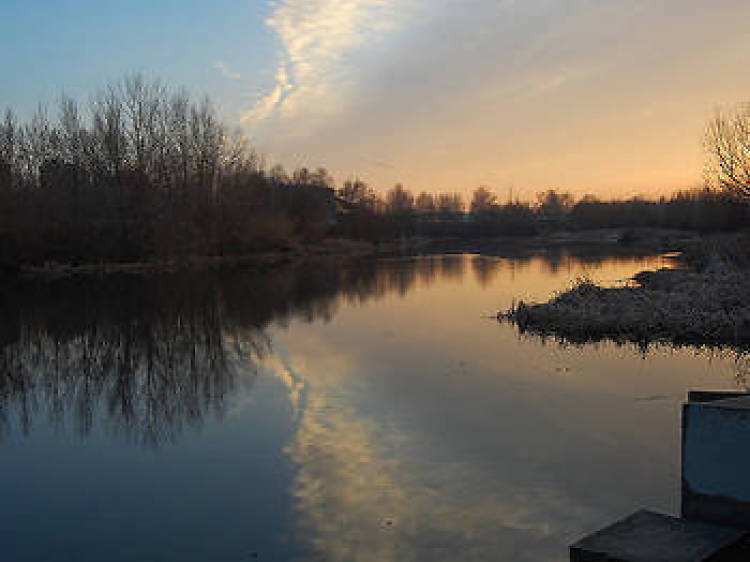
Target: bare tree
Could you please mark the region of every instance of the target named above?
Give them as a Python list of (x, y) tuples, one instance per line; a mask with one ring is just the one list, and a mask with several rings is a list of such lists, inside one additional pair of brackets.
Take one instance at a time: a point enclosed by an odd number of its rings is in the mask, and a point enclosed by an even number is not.
[(460, 193), (443, 193), (436, 196), (436, 205), (438, 213), (444, 218), (463, 213), (465, 208), (463, 199)]
[(3, 120), (0, 124), (0, 192), (6, 191), (8, 192), (12, 189), (13, 179), (13, 174), (17, 157), (18, 127), (15, 116), (10, 109), (7, 109)]
[(187, 194), (191, 153), (189, 136), (188, 118), (190, 101), (186, 92), (182, 90), (174, 94), (170, 100), (168, 117), (169, 141), (167, 152), (172, 172), (172, 182), (178, 186), (183, 200), (187, 199)]
[(415, 208), (418, 213), (424, 214), (428, 215), (434, 213), (435, 209), (435, 200), (434, 195), (426, 192), (421, 192), (417, 197), (415, 201)]
[(369, 189), (366, 183), (357, 178), (353, 180), (346, 180), (338, 191), (337, 194), (342, 201), (351, 206), (360, 206), (366, 199)]
[(290, 179), (283, 165), (279, 163), (273, 165), (269, 171), (268, 175), (272, 182), (276, 184), (281, 184), (290, 181)]
[(55, 156), (56, 138), (56, 133), (49, 121), (47, 109), (40, 104), (31, 119), (25, 126), (22, 136), (22, 149), (27, 177), (35, 183), (38, 183), (40, 166)]
[(715, 117), (709, 122), (705, 137), (706, 148), (708, 155), (708, 162), (707, 169), (709, 182), (715, 185), (729, 193), (742, 199), (750, 199), (750, 102), (738, 106), (733, 110), (726, 112), (717, 111)]
[(110, 86), (107, 90), (98, 94), (91, 104), (93, 132), (96, 145), (96, 150), (104, 173), (118, 179), (125, 165), (126, 146), (127, 140), (125, 133), (125, 128), (122, 101), (115, 87)]
[(157, 125), (162, 105), (166, 103), (166, 95), (163, 87), (159, 81), (148, 83), (141, 74), (124, 77), (119, 87), (125, 118), (125, 129), (128, 140), (129, 159), (134, 170), (145, 175), (152, 176), (154, 169), (154, 161), (158, 153), (159, 138)]
[(497, 205), (497, 199), (496, 195), (484, 186), (479, 186), (473, 193), (472, 199), (470, 207), (470, 212), (473, 214), (478, 214), (485, 213), (494, 209)]
[(541, 215), (552, 218), (559, 218), (570, 210), (574, 203), (574, 198), (572, 194), (568, 192), (558, 192), (552, 188), (546, 191), (537, 193), (538, 209)]
[(59, 102), (58, 119), (59, 134), (61, 140), (60, 155), (63, 161), (79, 166), (83, 166), (85, 160), (83, 131), (83, 127), (77, 102), (68, 96), (62, 95)]
[(410, 214), (413, 210), (414, 204), (414, 199), (412, 193), (404, 188), (401, 184), (396, 184), (392, 189), (387, 192), (386, 197), (386, 202), (388, 211), (390, 214), (402, 216)]
[(200, 188), (209, 189), (209, 194), (214, 195), (216, 174), (220, 160), (224, 130), (223, 126), (219, 123), (214, 110), (207, 97), (198, 105), (192, 105), (190, 113), (190, 125), (192, 148), (195, 155), (195, 162), (197, 181)]

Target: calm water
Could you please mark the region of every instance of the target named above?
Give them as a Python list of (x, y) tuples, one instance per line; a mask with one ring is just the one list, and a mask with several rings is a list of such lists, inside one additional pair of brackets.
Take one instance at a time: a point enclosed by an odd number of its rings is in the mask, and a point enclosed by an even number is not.
[(509, 260), (464, 255), (371, 262), (351, 267), (317, 264), (219, 276), (207, 274), (30, 284), (5, 290), (0, 308), (0, 559), (31, 561), (233, 561), (270, 560), (373, 561), (455, 560), (564, 561), (569, 542), (640, 507), (677, 512), (679, 475), (679, 406), (688, 387), (730, 388), (736, 385), (734, 359), (686, 350), (652, 349), (644, 356), (637, 348), (607, 344), (571, 347), (519, 337), (514, 328), (494, 321), (494, 313), (519, 298), (543, 300), (581, 275), (613, 283), (643, 269), (663, 266), (661, 258), (578, 260), (571, 258)]

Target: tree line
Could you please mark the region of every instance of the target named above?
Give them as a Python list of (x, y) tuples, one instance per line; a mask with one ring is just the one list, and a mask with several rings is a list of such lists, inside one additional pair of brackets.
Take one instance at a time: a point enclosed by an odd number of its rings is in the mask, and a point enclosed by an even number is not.
[(502, 204), (495, 193), (487, 187), (478, 187), (472, 194), (467, 206), (457, 193), (455, 206), (448, 210), (437, 204), (439, 196), (423, 193), (414, 197), (400, 186), (395, 186), (380, 204), (386, 211), (380, 214), (359, 208), (342, 218), (335, 229), (346, 236), (365, 237), (367, 228), (373, 229), (368, 220), (382, 223), (383, 229), (391, 235), (447, 236), (463, 238), (473, 238), (489, 236), (530, 236), (556, 230), (580, 231), (609, 228), (636, 228), (643, 227), (688, 230), (706, 233), (738, 230), (747, 227), (750, 211), (744, 201), (731, 192), (706, 187), (681, 191), (655, 199), (640, 197), (604, 200), (593, 195), (586, 195), (577, 199), (570, 193), (552, 189), (538, 193), (535, 202), (510, 200)]
[(239, 134), (228, 131), (207, 99), (195, 101), (184, 91), (171, 91), (159, 82), (150, 82), (132, 75), (96, 94), (84, 110), (75, 100), (63, 96), (54, 119), (42, 107), (26, 123), (20, 123), (8, 109), (0, 126), (0, 259), (24, 262), (95, 260), (126, 261), (187, 255), (226, 255), (282, 247), (298, 239), (317, 240), (326, 234), (333, 202), (332, 182), (326, 171), (301, 169), (287, 175), (279, 165), (265, 170), (263, 161)]
[(8, 109), (0, 122), (0, 264), (152, 260), (196, 255), (227, 256), (318, 242), (327, 235), (377, 241), (412, 235), (464, 237), (535, 234), (552, 228), (583, 229), (613, 227), (648, 226), (712, 231), (742, 228), (748, 216), (743, 200), (748, 196), (750, 113), (746, 110), (716, 117), (705, 136), (717, 187), (681, 192), (658, 200), (636, 199), (603, 201), (589, 195), (577, 201), (568, 193), (550, 190), (539, 194), (535, 203), (515, 200), (503, 203), (485, 186), (476, 189), (467, 203), (459, 192), (414, 194), (400, 184), (381, 195), (360, 179), (350, 179), (338, 187), (325, 169), (300, 168), (288, 174), (281, 165), (269, 166), (240, 134), (223, 125), (209, 99), (195, 100), (183, 90), (176, 90), (134, 74), (96, 93), (85, 107), (63, 95), (53, 116), (43, 107), (23, 124)]

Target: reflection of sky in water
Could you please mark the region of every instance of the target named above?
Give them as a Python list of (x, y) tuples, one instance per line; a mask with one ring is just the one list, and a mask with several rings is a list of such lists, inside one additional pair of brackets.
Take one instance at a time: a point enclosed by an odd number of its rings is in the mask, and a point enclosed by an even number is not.
[(272, 370), (288, 384), (292, 404), (300, 404), (300, 389), (305, 388), (295, 436), (285, 450), (297, 469), (292, 490), (297, 520), (295, 537), (321, 560), (567, 560), (566, 544), (603, 523), (639, 507), (676, 510), (678, 406), (689, 386), (731, 386), (725, 364), (706, 365), (705, 357), (694, 358), (689, 351), (655, 350), (643, 359), (635, 349), (608, 344), (568, 349), (519, 338), (513, 329), (483, 318), (518, 296), (541, 299), (583, 274), (596, 279), (620, 279), (657, 262), (625, 261), (602, 268), (569, 262), (553, 272), (541, 260), (518, 265), (498, 260), (453, 257), (446, 276), (435, 278), (419, 272), (442, 265), (430, 260), (409, 270), (417, 290), (405, 297), (389, 292), (379, 301), (343, 307), (328, 324), (295, 323), (272, 331), (277, 353)]
[[(167, 316), (157, 305), (140, 325), (104, 307), (116, 319), (89, 330), (90, 320), (76, 322), (59, 335), (23, 328), (3, 358), (27, 365), (12, 372), (30, 391), (1, 386), (5, 416), (28, 407), (29, 428), (26, 434), (8, 425), (0, 445), (0, 556), (43, 561), (62, 551), (74, 560), (254, 560), (362, 561), (403, 560), (567, 560), (567, 543), (641, 506), (675, 512), (678, 481), (679, 405), (687, 388), (733, 386), (731, 359), (657, 347), (643, 358), (635, 348), (604, 344), (570, 348), (519, 337), (513, 327), (493, 320), (494, 313), (517, 299), (542, 300), (582, 276), (614, 282), (662, 261), (633, 259), (584, 263), (569, 258), (518, 260), (449, 256), (362, 264), (368, 271), (333, 268), (226, 281), (217, 300), (212, 290), (198, 291), (202, 309), (172, 303)], [(88, 430), (68, 432), (56, 422), (56, 412), (77, 421), (84, 403)], [(151, 447), (136, 446), (152, 433), (150, 419), (166, 440)], [(24, 326), (49, 325), (44, 306), (37, 321), (27, 312)], [(152, 301), (168, 300), (169, 284)], [(155, 390), (172, 398), (165, 404)]]

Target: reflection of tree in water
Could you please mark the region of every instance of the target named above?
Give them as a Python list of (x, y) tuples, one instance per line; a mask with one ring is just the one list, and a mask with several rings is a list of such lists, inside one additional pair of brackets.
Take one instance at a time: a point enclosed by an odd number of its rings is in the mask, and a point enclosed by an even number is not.
[(70, 424), (83, 436), (99, 424), (106, 424), (114, 433), (148, 445), (176, 438), (185, 426), (199, 426), (209, 412), (220, 416), (240, 371), (253, 372), (255, 358), (270, 352), (271, 343), (263, 330), (270, 322), (286, 323), (294, 319), (308, 322), (332, 319), (341, 300), (358, 305), (395, 293), (402, 295), (441, 278), (462, 281), (470, 264), (477, 276), (489, 282), (500, 262), (456, 255), (386, 260), (368, 260), (342, 266), (339, 262), (316, 261), (266, 269), (225, 273), (188, 273), (144, 277), (130, 276), (21, 283), (4, 289), (0, 297), (0, 435), (17, 430), (28, 433), (37, 417), (44, 416), (59, 428)]
[(464, 278), (469, 257), (461, 255), (440, 255), (410, 258), (370, 261), (363, 263), (358, 267), (349, 271), (341, 284), (340, 291), (349, 302), (363, 303), (371, 299), (378, 299), (395, 292), (403, 297), (419, 286), (428, 286), (438, 279), (454, 279), (458, 281)]
[(498, 317), (498, 320), (515, 326), (521, 338), (537, 342), (543, 345), (552, 344), (564, 349), (580, 349), (590, 346), (597, 346), (603, 343), (635, 350), (644, 359), (652, 353), (661, 350), (673, 351), (678, 350), (687, 350), (695, 356), (704, 358), (711, 362), (721, 361), (729, 370), (737, 388), (750, 391), (750, 346), (744, 345), (705, 345), (693, 343), (672, 343), (659, 340), (616, 338), (605, 336), (592, 337), (584, 334), (580, 337), (570, 336), (525, 328), (520, 326), (511, 319)]
[(69, 281), (21, 286), (6, 296), (5, 308), (10, 309), (15, 329), (7, 330), (0, 353), (0, 428), (8, 432), (17, 423), (21, 431), (28, 432), (35, 415), (45, 413), (57, 427), (71, 421), (83, 436), (98, 422), (106, 422), (114, 432), (145, 444), (156, 444), (176, 437), (184, 426), (199, 425), (208, 411), (222, 413), (225, 395), (234, 385), (237, 362), (243, 355), (242, 343), (257, 355), (266, 345), (257, 332), (243, 330), (243, 337), (230, 346), (224, 335), (223, 304), (215, 284), (204, 278), (169, 277), (147, 280), (126, 277), (94, 282)]
[(487, 287), (496, 278), (502, 267), (502, 260), (498, 258), (481, 256), (475, 256), (471, 263), (473, 272), (478, 284), (482, 287)]
[[(746, 346), (679, 346), (680, 347), (690, 347), (695, 355), (704, 357), (711, 362), (719, 361), (728, 366), (734, 379), (735, 387), (746, 391), (750, 391), (750, 348)], [(647, 345), (641, 348), (644, 356), (649, 352), (651, 346)]]
[(349, 268), (326, 262), (227, 274), (179, 274), (145, 277), (119, 276), (96, 280), (70, 279), (52, 282), (20, 283), (4, 290), (0, 308), (0, 433), (31, 430), (35, 417), (45, 416), (59, 429), (71, 423), (82, 436), (102, 423), (115, 433), (146, 445), (176, 438), (185, 426), (199, 426), (208, 412), (221, 416), (227, 395), (236, 383), (238, 369), (253, 370), (253, 359), (269, 352), (271, 343), (262, 329), (274, 320), (283, 323), (293, 318), (309, 321), (332, 319), (340, 298), (362, 302), (394, 292), (404, 294), (421, 282), (428, 283), (442, 275), (462, 275), (461, 257), (371, 261)]
[(619, 248), (621, 254), (613, 253), (616, 249), (609, 246), (598, 247), (596, 244), (589, 246), (567, 246), (553, 247), (546, 249), (544, 253), (536, 256), (542, 258), (544, 269), (552, 274), (557, 274), (560, 270), (569, 271), (581, 265), (599, 268), (605, 263), (612, 265), (620, 263), (633, 263), (633, 260), (641, 259), (645, 262), (653, 253), (637, 252), (627, 248)]

